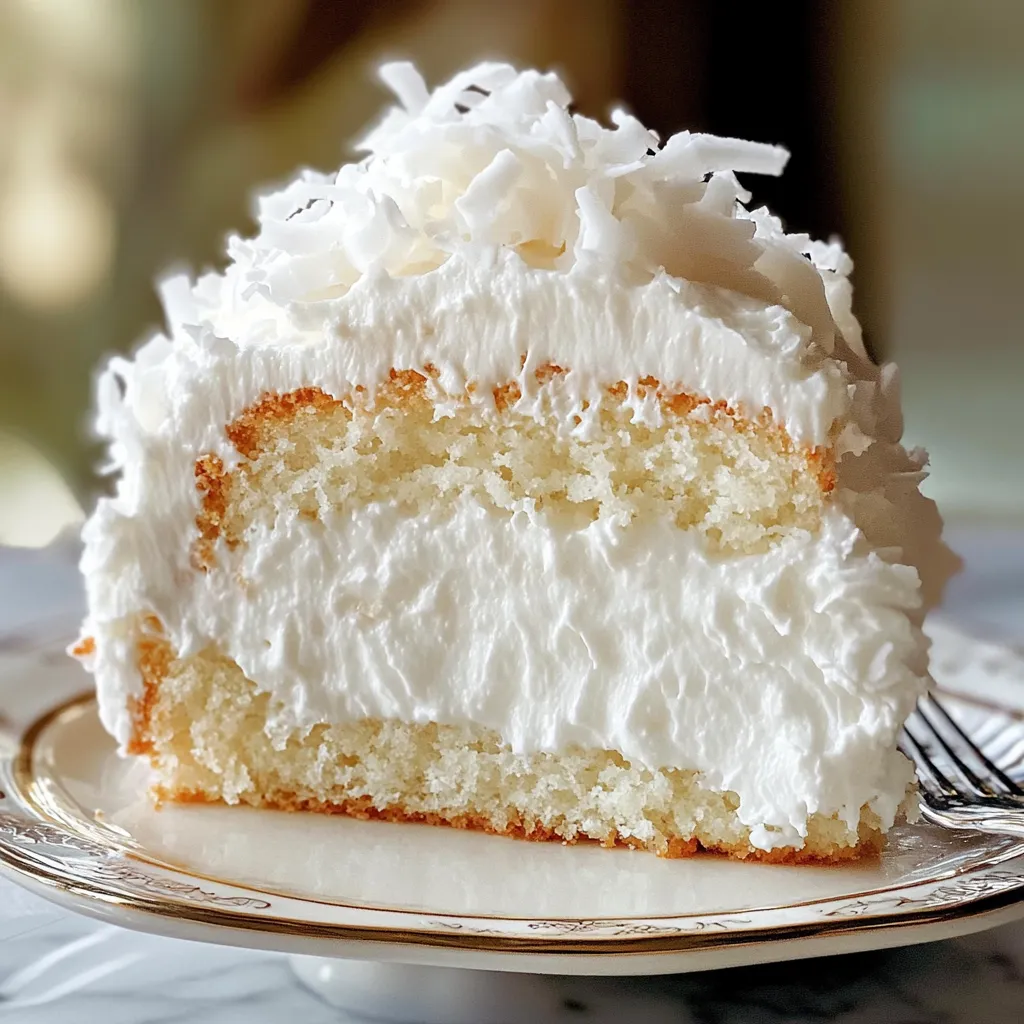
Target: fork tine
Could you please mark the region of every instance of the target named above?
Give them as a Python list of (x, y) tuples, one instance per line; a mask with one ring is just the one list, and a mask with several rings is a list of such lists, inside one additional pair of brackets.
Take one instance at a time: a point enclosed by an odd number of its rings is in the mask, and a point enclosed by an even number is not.
[(976, 797), (981, 797), (998, 795), (998, 791), (977, 775), (961, 756), (957, 749), (948, 741), (926, 711), (927, 704), (923, 699), (917, 707), (917, 719), (927, 730), (926, 741), (935, 744), (944, 752), (967, 789)]
[[(920, 703), (934, 708), (941, 716), (948, 725), (961, 739), (972, 753), (992, 776), (1000, 782), (1011, 795), (1018, 796), (1024, 795), (1024, 790), (986, 756), (970, 738), (948, 712), (945, 708), (933, 695), (929, 694)], [(962, 763), (959, 758), (955, 758), (958, 766), (962, 768)], [(948, 749), (944, 743), (944, 748)]]
[(985, 746), (989, 751), (988, 756), (998, 763), (1024, 765), (1024, 734), (1005, 730)]
[(910, 758), (916, 769), (919, 781), (923, 788), (934, 796), (957, 796), (957, 791), (950, 781), (934, 764), (925, 749), (909, 729), (909, 725), (905, 724), (903, 730), (904, 738), (911, 749), (910, 754), (904, 748), (903, 753)]

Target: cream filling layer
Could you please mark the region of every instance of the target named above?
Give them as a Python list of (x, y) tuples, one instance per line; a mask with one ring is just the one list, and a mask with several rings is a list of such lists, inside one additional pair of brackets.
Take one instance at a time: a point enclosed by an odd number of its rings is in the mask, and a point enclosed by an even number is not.
[[(789, 311), (712, 285), (688, 282), (661, 273), (645, 284), (631, 284), (617, 268), (576, 267), (564, 273), (531, 268), (512, 250), (496, 249), (486, 253), (456, 253), (440, 268), (414, 277), (364, 276), (341, 297), (314, 303), (278, 304), (249, 295), (244, 303), (219, 280), (207, 303), (180, 278), (165, 283), (164, 297), (175, 332), (173, 342), (159, 335), (140, 350), (134, 362), (114, 359), (100, 394), (100, 420), (122, 408), (114, 382), (121, 380), (126, 390), (124, 407), (149, 431), (170, 417), (180, 436), (194, 436), (197, 413), (217, 430), (267, 391), (286, 391), (313, 382), (335, 396), (347, 396), (357, 384), (371, 391), (386, 380), (390, 369), (423, 371), (433, 366), (431, 386), (439, 403), (446, 397), (463, 400), (469, 385), (476, 401), (493, 404), (492, 388), (516, 380), (522, 396), (517, 409), (529, 416), (540, 396), (535, 369), (551, 362), (569, 371), (560, 379), (559, 404), (567, 423), (580, 416), (579, 431), (590, 429), (609, 385), (655, 376), (668, 391), (684, 391), (739, 406), (753, 419), (767, 407), (796, 442), (827, 445), (832, 424), (849, 411), (856, 389), (851, 377), (810, 342), (810, 330)], [(657, 402), (636, 402), (639, 417), (658, 416)]]
[[(389, 506), (375, 505), (319, 523), (284, 514), (274, 529), (262, 528), (206, 575), (155, 572), (146, 537), (94, 548), (89, 629), (98, 642), (93, 662), (104, 723), (124, 743), (130, 733), (129, 696), (140, 689), (129, 609), (156, 613), (182, 656), (215, 645), (276, 699), (272, 731), (279, 741), (318, 722), (377, 717), (448, 723), (475, 722), (497, 731), (517, 752), (564, 750), (573, 745), (611, 749), (644, 766), (699, 769), (709, 787), (739, 794), (739, 814), (759, 848), (800, 845), (808, 814), (837, 812), (853, 826), (867, 803), (890, 825), (912, 775), (894, 746), (900, 725), (925, 687), (923, 637), (909, 615), (920, 603), (917, 571), (869, 552), (857, 527), (837, 509), (828, 510), (821, 532), (787, 537), (762, 556), (725, 557), (708, 554), (698, 536), (657, 519), (622, 527), (601, 519), (577, 532), (551, 527), (525, 509), (510, 518), (465, 501), (447, 518), (409, 517)], [(106, 504), (96, 518), (117, 514)], [(137, 568), (150, 563), (145, 583)]]

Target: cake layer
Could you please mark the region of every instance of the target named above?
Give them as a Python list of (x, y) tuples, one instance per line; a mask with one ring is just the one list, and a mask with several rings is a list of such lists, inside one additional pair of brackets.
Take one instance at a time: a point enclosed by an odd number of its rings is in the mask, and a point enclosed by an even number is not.
[(545, 367), (539, 414), (531, 418), (513, 410), (518, 385), (496, 389), (496, 405), (489, 409), (470, 400), (437, 402), (429, 395), (429, 378), (414, 371), (393, 371), (389, 386), (369, 402), (359, 393), (338, 400), (313, 387), (266, 397), (228, 426), (226, 433), (244, 457), (232, 472), (213, 453), (197, 461), (196, 478), (204, 496), (196, 558), (203, 568), (214, 564), (218, 539), (231, 546), (243, 543), (255, 523), (271, 525), (287, 510), (313, 519), (379, 502), (394, 504), (409, 514), (436, 513), (468, 496), (490, 510), (508, 513), (525, 510), (567, 528), (580, 528), (602, 517), (625, 527), (638, 519), (668, 517), (680, 528), (697, 528), (713, 549), (760, 551), (793, 530), (815, 531), (835, 477), (827, 451), (798, 447), (767, 418), (752, 423), (730, 409), (684, 394), (663, 394), (654, 378), (644, 378), (645, 399), (656, 405), (657, 422), (648, 425), (633, 418), (625, 382), (612, 386), (600, 414), (600, 430), (579, 436), (566, 428), (558, 406), (563, 368)]
[[(714, 555), (699, 535), (660, 518), (623, 527), (601, 519), (580, 530), (552, 526), (522, 510), (508, 518), (467, 499), (442, 513), (412, 516), (383, 503), (312, 520), (292, 510), (249, 530), (248, 539), (208, 572), (168, 573), (166, 558), (121, 544), (92, 597), (93, 661), (105, 724), (125, 743), (130, 737), (129, 698), (142, 692), (136, 664), (137, 612), (157, 615), (175, 651), (187, 658), (213, 645), (275, 699), (268, 725), (274, 738), (323, 722), (341, 723), (373, 718), (449, 724), (473, 722), (500, 735), (515, 754), (612, 748), (637, 765), (700, 769), (712, 789), (737, 793), (740, 815), (759, 847), (798, 842), (809, 813), (837, 814), (854, 825), (865, 803), (890, 823), (910, 775), (907, 763), (894, 749), (898, 729), (924, 686), (924, 640), (908, 617), (919, 602), (916, 572), (864, 550), (856, 527), (834, 508), (825, 513), (819, 533), (795, 532), (761, 555)], [(118, 614), (138, 594), (134, 566), (146, 566), (146, 604)]]
[(258, 690), (233, 661), (209, 652), (184, 660), (174, 660), (165, 641), (150, 641), (147, 661), (151, 699), (147, 702), (139, 740), (154, 765), (154, 792), (159, 800), (231, 802), (290, 810), (308, 810), (481, 829), (514, 837), (574, 843), (583, 840), (632, 846), (670, 857), (687, 856), (701, 849), (779, 862), (836, 861), (874, 851), (881, 844), (880, 820), (868, 807), (852, 827), (835, 816), (811, 815), (802, 847), (767, 850), (751, 845), (749, 828), (737, 818), (737, 794), (710, 790), (695, 771), (653, 770), (633, 766), (616, 751), (573, 748), (558, 754), (516, 755), (495, 732), (469, 724), (450, 726), (369, 719), (296, 731), (272, 743), (266, 725), (275, 716), (272, 697)]
[[(836, 494), (868, 538), (918, 570), (927, 604), (934, 603), (954, 563), (940, 541), (941, 522), (932, 502), (918, 493), (925, 455), (901, 448), (896, 376), (854, 360), (835, 362), (808, 343), (807, 330), (789, 312), (719, 288), (661, 277), (639, 286), (610, 270), (541, 271), (505, 250), (483, 263), (456, 252), (437, 271), (409, 278), (361, 279), (328, 310), (297, 305), (262, 308), (258, 317), (227, 294), (219, 308), (209, 308), (179, 280), (166, 297), (173, 338), (155, 337), (130, 361), (116, 357), (99, 380), (99, 432), (109, 438), (111, 466), (121, 472), (116, 498), (101, 501), (84, 534), (90, 550), (126, 543), (150, 548), (163, 559), (192, 529), (198, 512), (194, 468), (200, 458), (228, 473), (249, 453), (227, 431), (268, 396), (314, 391), (343, 403), (358, 395), (371, 406), (389, 388), (395, 370), (421, 375), (438, 418), (472, 407), (472, 415), (486, 421), (500, 411), (553, 432), (552, 447), (607, 442), (608, 419), (627, 418), (640, 445), (666, 426), (658, 392), (729, 408), (745, 424), (769, 423), (803, 455), (813, 454), (834, 478)], [(725, 452), (724, 473), (696, 485), (706, 499), (733, 485), (725, 476), (745, 468)], [(792, 491), (805, 493), (809, 466), (795, 464)], [(678, 471), (669, 461), (650, 474), (650, 483)], [(554, 365), (567, 371), (546, 382), (543, 372)], [(748, 508), (756, 530), (764, 506)], [(293, 320), (313, 316), (302, 329)], [(643, 381), (658, 380), (655, 394)], [(609, 390), (622, 381), (624, 394)]]

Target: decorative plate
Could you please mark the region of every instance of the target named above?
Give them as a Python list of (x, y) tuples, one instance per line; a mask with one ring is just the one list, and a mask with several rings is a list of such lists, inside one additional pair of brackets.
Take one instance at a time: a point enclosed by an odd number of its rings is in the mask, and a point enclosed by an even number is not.
[[(119, 759), (99, 724), (85, 675), (63, 653), (63, 644), (23, 638), (0, 649), (0, 705), (7, 715), (0, 741), (0, 866), (21, 884), (68, 907), (128, 927), (187, 938), (333, 957), (559, 974), (655, 974), (893, 946), (980, 930), (1024, 915), (1024, 840), (951, 832), (920, 824), (896, 828), (881, 858), (832, 868), (745, 864), (708, 856), (668, 862), (636, 851), (528, 843), (438, 828), (214, 806), (167, 807), (156, 812), (145, 799), (145, 765)], [(948, 705), (1008, 773), (1024, 779), (1024, 655), (933, 623), (935, 675), (948, 694)]]

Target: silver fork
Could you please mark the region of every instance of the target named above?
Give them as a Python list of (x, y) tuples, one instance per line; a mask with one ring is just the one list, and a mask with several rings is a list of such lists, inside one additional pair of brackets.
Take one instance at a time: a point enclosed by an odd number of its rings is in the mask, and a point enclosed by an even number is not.
[(914, 763), (918, 775), (922, 817), (931, 822), (955, 829), (965, 829), (1024, 837), (1024, 789), (995, 764), (977, 745), (933, 695), (925, 695), (904, 727), (900, 748)]

